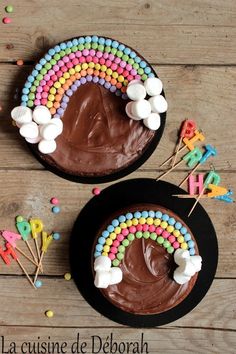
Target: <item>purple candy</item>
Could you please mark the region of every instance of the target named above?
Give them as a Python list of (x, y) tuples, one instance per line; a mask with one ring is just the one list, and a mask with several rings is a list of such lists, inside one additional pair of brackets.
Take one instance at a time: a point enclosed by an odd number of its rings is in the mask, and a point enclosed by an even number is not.
[(65, 109), (67, 108), (67, 103), (63, 102), (62, 101), (61, 106), (64, 110)]
[(113, 61), (115, 57), (114, 56), (111, 52), (108, 57), (110, 61)]
[(64, 95), (62, 99), (63, 102), (68, 103), (69, 101), (69, 97), (65, 95)]
[(59, 67), (56, 63), (53, 67), (53, 69), (55, 72), (59, 71)]
[(126, 64), (126, 62), (125, 61), (121, 61), (120, 63), (120, 67), (125, 68)]
[(103, 78), (100, 78), (99, 80), (99, 84), (102, 85), (104, 85), (105, 81)]
[(58, 63), (57, 63), (59, 67), (60, 67), (64, 66), (64, 62), (61, 60), (59, 60)]
[(66, 92), (67, 96), (69, 96), (69, 97), (73, 95), (73, 91), (70, 89), (69, 88)]
[(116, 90), (115, 95), (117, 96), (121, 96), (121, 91), (120, 90)]
[(94, 49), (90, 49), (89, 53), (91, 56), (95, 56), (95, 52), (96, 53)]
[(126, 70), (128, 71), (132, 70), (132, 66), (129, 64), (126, 65)]
[(48, 76), (49, 75), (51, 76), (55, 74), (54, 70), (50, 69), (48, 72)]
[(91, 75), (87, 75), (86, 79), (87, 79), (88, 82), (91, 82), (92, 80), (92, 76)]
[(113, 84), (110, 88), (111, 93), (112, 92), (116, 92), (117, 89), (115, 85), (114, 87)]
[(105, 82), (104, 87), (107, 89), (109, 89), (111, 86), (110, 82)]
[(60, 108), (56, 110), (58, 111), (56, 112), (60, 115), (58, 116), (62, 116), (64, 113), (64, 109)]
[(74, 83), (71, 87), (71, 89), (74, 93), (77, 89), (77, 87)]
[(84, 77), (83, 76), (80, 80), (81, 84), (85, 84), (86, 82), (86, 78)]
[(45, 81), (49, 81), (50, 80), (50, 76), (47, 74), (45, 74), (44, 79)]
[(96, 83), (99, 81), (99, 78), (96, 76), (93, 77), (93, 82)]
[(137, 73), (138, 72), (134, 69), (133, 68), (130, 72), (131, 75), (135, 76)]
[(54, 118), (58, 118), (59, 120), (60, 116), (59, 114), (54, 114), (53, 118), (54, 116)]
[(139, 75), (135, 75), (135, 79), (137, 80), (141, 80), (141, 76)]
[(117, 65), (118, 64), (121, 62), (121, 59), (118, 57), (116, 57), (114, 61)]
[(103, 53), (100, 51), (97, 51), (96, 55), (99, 59), (100, 58), (103, 56)]
[(89, 54), (89, 50), (88, 49), (84, 49), (82, 52), (84, 56), (88, 56)]
[(46, 81), (45, 80), (41, 80), (40, 83), (40, 85), (41, 87), (46, 85)]
[(125, 93), (122, 94), (122, 99), (127, 100), (128, 98), (127, 94)]
[(65, 62), (63, 63), (68, 63), (69, 61), (69, 57), (68, 56), (64, 56), (62, 60)]
[(78, 87), (81, 85), (80, 80), (77, 80), (73, 83)]

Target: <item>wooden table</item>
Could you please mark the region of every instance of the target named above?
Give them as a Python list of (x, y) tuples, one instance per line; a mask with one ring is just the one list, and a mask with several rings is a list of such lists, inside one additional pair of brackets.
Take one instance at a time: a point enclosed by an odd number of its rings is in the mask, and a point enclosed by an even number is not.
[[(43, 287), (36, 291), (28, 284), (16, 262), (8, 267), (2, 262), (0, 269), (0, 335), (4, 336), (4, 348), (0, 347), (1, 353), (7, 352), (11, 342), (16, 342), (17, 353), (24, 353), (20, 348), (23, 341), (49, 341), (48, 336), (53, 341), (67, 342), (67, 353), (71, 353), (70, 347), (80, 332), (80, 339), (87, 342), (90, 349), (91, 335), (101, 336), (105, 342), (111, 332), (117, 342), (139, 340), (142, 332), (149, 346), (149, 353), (235, 353), (236, 337), (236, 268), (235, 205), (211, 200), (202, 202), (213, 221), (219, 241), (219, 262), (216, 277), (210, 290), (202, 302), (189, 314), (175, 322), (160, 328), (138, 330), (121, 326), (105, 318), (91, 308), (80, 295), (73, 282), (64, 280), (63, 274), (69, 271), (68, 250), (70, 231), (79, 211), (92, 196), (92, 186), (73, 183), (62, 179), (45, 170), (33, 157), (11, 123), (10, 111), (19, 101), (19, 92), (34, 62), (52, 45), (71, 37), (87, 34), (95, 34), (113, 37), (137, 49), (154, 67), (163, 81), (169, 105), (167, 125), (161, 142), (153, 155), (139, 170), (127, 177), (156, 177), (160, 171), (157, 165), (173, 152), (180, 123), (186, 117), (195, 119), (207, 137), (207, 141), (218, 148), (218, 156), (214, 160), (214, 166), (221, 176), (223, 186), (235, 187), (236, 153), (235, 127), (236, 91), (236, 0), (168, 0), (90, 1), (68, 0), (64, 2), (53, 0), (11, 0), (15, 12), (11, 15), (13, 22), (9, 25), (0, 24), (0, 104), (2, 108), (0, 115), (0, 196), (1, 229), (14, 229), (14, 219), (17, 214), (41, 217), (49, 231), (53, 229), (61, 232), (61, 240), (54, 243), (45, 258), (44, 266)], [(62, 212), (56, 216), (51, 213), (49, 199), (56, 195), (60, 200)], [(177, 184), (186, 173), (183, 169), (169, 175), (168, 180)], [(50, 308), (56, 313), (50, 320), (43, 313)], [(5, 15), (3, 7), (9, 3), (5, 0), (0, 3), (1, 18)], [(25, 63), (22, 67), (16, 65), (16, 59), (23, 59)], [(33, 272), (34, 268), (24, 261), (28, 271)], [(209, 170), (209, 164), (202, 166), (204, 171)]]

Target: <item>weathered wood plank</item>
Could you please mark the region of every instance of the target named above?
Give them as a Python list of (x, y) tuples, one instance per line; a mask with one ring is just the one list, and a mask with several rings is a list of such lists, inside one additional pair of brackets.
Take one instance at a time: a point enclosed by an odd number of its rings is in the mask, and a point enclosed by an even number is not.
[[(1, 24), (0, 51), (0, 61), (14, 61), (21, 57), (28, 60), (34, 60), (40, 54), (56, 43), (75, 36), (83, 34), (95, 33), (99, 35), (110, 36), (135, 48), (153, 63), (178, 64), (235, 64), (236, 51), (235, 47), (236, 37), (235, 21), (236, 17), (236, 8), (234, 0), (226, 0), (223, 5), (220, 0), (196, 1), (181, 0), (177, 3), (173, 0), (167, 2), (163, 0), (158, 2), (154, 0), (124, 1), (111, 3), (110, 1), (92, 1), (87, 4), (71, 0), (59, 7), (56, 0), (48, 2), (44, 0), (38, 1), (22, 1), (19, 7), (17, 1), (12, 1), (16, 11), (12, 14), (13, 22), (8, 27)], [(224, 45), (225, 50), (219, 50)]]
[[(0, 222), (0, 229), (7, 229), (14, 230), (14, 220), (16, 215), (20, 214), (26, 217), (32, 216), (41, 218), (44, 222), (45, 228), (50, 233), (52, 230), (62, 232), (62, 239), (53, 243), (45, 257), (44, 263), (45, 273), (49, 275), (60, 275), (67, 271), (69, 266), (68, 257), (69, 236), (73, 225), (79, 212), (86, 203), (92, 196), (92, 186), (73, 183), (62, 179), (54, 175), (47, 171), (0, 171), (0, 193), (1, 197), (0, 208), (1, 221)], [(235, 213), (235, 204), (229, 204), (218, 201), (210, 200), (203, 200), (202, 204), (209, 214), (215, 227), (218, 238), (220, 255), (217, 276), (220, 277), (236, 277), (236, 265), (234, 260), (236, 245), (236, 240), (234, 231), (236, 222)], [(62, 209), (61, 214), (55, 214), (51, 213), (51, 206), (49, 201), (52, 196), (57, 196), (60, 201)], [(10, 268), (3, 264), (0, 268), (0, 274), (21, 274), (21, 271), (17, 264), (13, 263)], [(235, 180), (234, 174), (226, 173), (221, 173), (222, 181), (222, 185), (228, 186), (232, 186)], [(130, 175), (128, 178), (140, 178), (145, 177), (154, 178), (158, 175), (153, 172), (143, 171), (139, 171)], [(182, 180), (185, 175), (184, 173), (177, 172), (170, 174), (168, 180), (176, 184)], [(34, 268), (26, 260), (27, 270), (33, 272)], [(26, 250), (25, 244), (21, 240), (20, 247)], [(108, 186), (104, 184), (101, 188)]]
[[(167, 117), (167, 122), (165, 132), (160, 144), (155, 152), (142, 169), (157, 169), (159, 164), (163, 161), (173, 152), (177, 139), (177, 132), (182, 120), (186, 118), (192, 118), (196, 120), (200, 128), (204, 131), (207, 138), (205, 142), (215, 145), (218, 151), (218, 156), (212, 161), (216, 169), (231, 170), (236, 170), (236, 158), (234, 152), (236, 149), (236, 141), (232, 133), (232, 129), (235, 125), (234, 118), (234, 113), (236, 109), (235, 95), (236, 95), (236, 67), (223, 67), (175, 66), (171, 67), (167, 66), (155, 66), (157, 71), (164, 83), (165, 90), (169, 106)], [(43, 167), (32, 157), (16, 130), (10, 123), (10, 112), (13, 107), (18, 104), (14, 97), (16, 89), (20, 90), (31, 68), (27, 66), (23, 68), (19, 68), (13, 65), (2, 65), (0, 67), (0, 78), (1, 82), (0, 91), (0, 104), (2, 107), (0, 114), (1, 128), (0, 133), (0, 168), (30, 168), (39, 169)], [(210, 168), (208, 163), (202, 166), (206, 169)]]
[[(94, 310), (83, 298), (78, 291), (73, 281), (67, 281), (63, 279), (47, 278), (41, 278), (43, 281), (43, 285), (40, 289), (35, 290), (28, 285), (27, 281), (24, 277), (10, 276), (0, 276), (1, 286), (1, 325), (14, 325), (43, 326), (82, 327), (121, 326), (104, 317)], [(182, 318), (164, 327), (185, 327), (216, 329), (226, 329), (236, 330), (236, 320), (234, 314), (235, 310), (236, 283), (236, 279), (216, 279), (208, 293), (202, 301), (193, 311)], [(49, 319), (44, 316), (45, 311), (49, 309), (53, 310), (55, 314), (54, 319)], [(8, 304), (11, 303), (11, 311), (9, 311)]]

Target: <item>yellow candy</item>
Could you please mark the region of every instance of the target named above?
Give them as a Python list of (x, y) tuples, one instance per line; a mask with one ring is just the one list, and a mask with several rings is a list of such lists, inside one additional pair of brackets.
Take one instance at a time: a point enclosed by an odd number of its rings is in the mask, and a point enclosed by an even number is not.
[(166, 229), (168, 225), (169, 224), (165, 221), (162, 221), (160, 225), (163, 229)]
[(132, 225), (132, 220), (127, 220), (126, 223), (127, 227), (133, 226)]
[(180, 231), (179, 230), (175, 230), (174, 229), (173, 234), (175, 237), (179, 237), (180, 235)]
[(60, 76), (59, 81), (62, 85), (65, 84), (66, 81), (64, 77), (61, 77)]
[(47, 252), (47, 250), (49, 246), (53, 239), (53, 236), (52, 235), (48, 235), (47, 233), (43, 231), (42, 234), (42, 250), (43, 252)]
[(181, 244), (181, 248), (185, 250), (188, 249), (188, 246), (186, 242), (184, 242)]
[(53, 94), (49, 94), (51, 95), (48, 95), (48, 100), (50, 101), (54, 101), (55, 97)]
[(113, 232), (112, 233), (111, 232), (109, 236), (111, 240), (115, 240), (116, 238), (116, 234), (117, 233)]
[(71, 273), (65, 273), (64, 275), (64, 279), (68, 281), (71, 279)]
[(123, 222), (123, 223), (120, 224), (121, 229), (123, 229), (127, 228), (127, 224)]
[(105, 65), (101, 65), (101, 70), (102, 72), (106, 72), (107, 68), (107, 66)]
[(96, 63), (95, 65), (95, 69), (98, 70), (100, 70), (101, 66), (99, 63)]
[(111, 246), (113, 242), (111, 238), (107, 238), (106, 241), (106, 245)]
[(74, 75), (76, 73), (74, 68), (70, 68), (69, 70), (69, 74), (72, 75)]
[(70, 78), (70, 74), (67, 72), (66, 71), (63, 75), (63, 76), (65, 79), (69, 79)]
[(58, 81), (54, 83), (54, 87), (58, 89), (59, 88), (61, 87), (60, 81), (59, 83)]
[(125, 81), (124, 80), (124, 77), (121, 75), (118, 76), (118, 81), (121, 82)]
[(110, 246), (106, 245), (105, 246), (104, 244), (103, 251), (108, 253), (110, 250)]
[(108, 256), (108, 253), (107, 252), (103, 252), (102, 255), (104, 256)]
[(139, 219), (139, 224), (143, 225), (144, 224), (146, 223), (146, 218), (142, 217)]
[(170, 225), (165, 229), (170, 233), (172, 233), (174, 231), (174, 227)]
[(120, 227), (116, 227), (114, 231), (116, 234), (120, 234), (121, 230), (121, 228)]
[(148, 217), (146, 221), (148, 225), (152, 225), (153, 223), (153, 218), (149, 217)]
[(154, 219), (154, 224), (155, 226), (159, 226), (161, 222), (161, 220), (159, 219)]
[(106, 71), (106, 74), (110, 76), (112, 75), (112, 71), (109, 67)]
[(30, 222), (31, 229), (31, 233), (33, 238), (36, 239), (38, 235), (39, 232), (40, 234), (43, 230), (43, 222), (39, 219), (30, 219), (29, 224)]
[(88, 68), (88, 64), (87, 63), (83, 63), (82, 65), (82, 69), (86, 70)]
[(139, 224), (137, 223), (139, 223), (137, 218), (133, 218), (132, 221), (132, 225), (134, 225), (135, 226)]
[(178, 242), (180, 243), (184, 243), (184, 237), (183, 236), (179, 236), (177, 239)]
[(52, 318), (54, 315), (53, 311), (49, 310), (45, 312), (45, 314), (48, 318)]
[(56, 91), (55, 87), (51, 87), (50, 92), (51, 94), (55, 95), (56, 93)]
[(81, 66), (80, 65), (76, 65), (75, 68), (75, 70), (77, 73), (81, 71)]
[(49, 108), (52, 108), (53, 106), (53, 102), (49, 101), (48, 101), (46, 106)]
[(118, 74), (117, 72), (113, 72), (112, 77), (116, 79), (117, 79), (119, 75)]
[(94, 68), (95, 67), (95, 63), (93, 62), (91, 62), (88, 64), (89, 68)]

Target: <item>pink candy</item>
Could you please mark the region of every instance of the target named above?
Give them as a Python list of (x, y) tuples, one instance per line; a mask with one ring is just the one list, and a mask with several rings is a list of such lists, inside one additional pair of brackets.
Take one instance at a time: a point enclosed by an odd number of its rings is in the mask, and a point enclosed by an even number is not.
[(117, 248), (113, 246), (110, 248), (110, 252), (114, 254), (116, 254), (118, 250), (117, 249)]
[(95, 195), (99, 195), (101, 191), (100, 190), (98, 187), (94, 187), (96, 188), (93, 188), (92, 193)]
[(164, 238), (168, 238), (170, 235), (170, 233), (165, 230), (164, 230), (162, 234), (162, 235)]
[(122, 74), (123, 72), (123, 68), (119, 67), (118, 68), (117, 70), (118, 74)]
[(117, 236), (117, 240), (121, 242), (124, 240), (124, 236), (122, 234), (118, 234)]
[(75, 58), (75, 54), (74, 53), (70, 53), (69, 56), (70, 61), (71, 60)]
[(136, 230), (138, 231), (142, 231), (143, 230), (143, 226), (139, 224), (136, 226)]
[(115, 254), (111, 253), (109, 253), (108, 257), (112, 260), (116, 259), (115, 258)]
[(74, 58), (72, 61), (73, 65), (77, 65), (79, 62), (78, 58)]
[(59, 200), (55, 197), (52, 197), (50, 201), (50, 203), (54, 205), (58, 205), (59, 204)]
[(94, 49), (90, 49), (89, 53), (91, 57), (92, 55), (92, 57), (95, 56), (95, 50)]
[(156, 230), (157, 235), (161, 235), (163, 231), (164, 230), (160, 227), (157, 227)]
[(80, 58), (82, 55), (81, 51), (77, 51), (75, 54), (77, 58)]
[(171, 243), (175, 242), (176, 238), (175, 240), (175, 236), (172, 235), (168, 237), (169, 242), (171, 242)]
[(102, 57), (101, 59), (100, 57), (99, 63), (102, 65), (106, 64), (105, 63), (105, 59)]
[(67, 68), (70, 68), (68, 69), (73, 68), (73, 63), (71, 61), (66, 64)]
[(127, 236), (129, 234), (129, 230), (127, 229), (123, 229), (122, 231), (122, 235)]
[(179, 242), (175, 241), (172, 245), (175, 249), (179, 248)]
[(113, 246), (116, 247), (117, 247), (121, 244), (120, 243), (118, 240), (114, 240), (113, 242)]
[(149, 227), (147, 224), (144, 224), (142, 227), (144, 232), (147, 231), (148, 231)]
[(89, 55), (86, 57), (86, 61), (87, 63), (92, 62), (93, 57)]
[(149, 232), (154, 232), (156, 228), (155, 227), (154, 225), (150, 225), (148, 229)]
[(134, 234), (136, 231), (136, 227), (134, 226), (130, 226), (129, 228), (129, 232)]
[(103, 55), (104, 54), (100, 51), (96, 51), (98, 52), (96, 54), (97, 58), (101, 58)]
[(70, 62), (69, 61), (69, 57), (68, 56), (64, 56), (62, 59), (64, 63)]
[(84, 56), (88, 56), (89, 54), (89, 50), (88, 49), (84, 49), (82, 52), (82, 53)]

